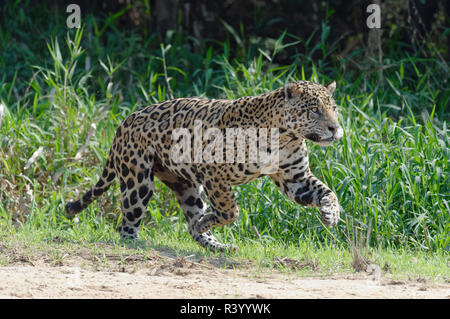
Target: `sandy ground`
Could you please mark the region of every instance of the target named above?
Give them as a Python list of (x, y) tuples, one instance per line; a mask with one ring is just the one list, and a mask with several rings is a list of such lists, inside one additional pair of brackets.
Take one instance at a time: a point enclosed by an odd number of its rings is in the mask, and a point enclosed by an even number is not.
[(450, 299), (450, 284), (406, 281), (398, 281), (365, 273), (353, 274), (338, 277), (314, 278), (303, 278), (294, 273), (288, 274), (273, 270), (253, 272), (245, 269), (225, 269), (209, 264), (203, 264), (183, 259), (164, 258), (145, 263), (140, 262), (139, 268), (130, 260), (116, 264), (113, 268), (107, 270), (74, 262), (68, 265), (53, 266), (45, 263), (40, 264), (18, 263), (0, 268), (0, 298), (174, 298), (443, 298)]

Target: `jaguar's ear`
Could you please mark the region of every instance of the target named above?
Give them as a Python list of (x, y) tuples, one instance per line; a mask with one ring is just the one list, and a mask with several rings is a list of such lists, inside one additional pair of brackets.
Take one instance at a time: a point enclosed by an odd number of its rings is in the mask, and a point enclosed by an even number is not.
[(334, 94), (333, 93), (336, 88), (336, 82), (334, 81), (332, 82), (326, 87), (327, 89), (330, 93), (330, 94)]
[(300, 94), (301, 94), (301, 89), (294, 83), (286, 83), (284, 87), (284, 92), (285, 100), (287, 101)]

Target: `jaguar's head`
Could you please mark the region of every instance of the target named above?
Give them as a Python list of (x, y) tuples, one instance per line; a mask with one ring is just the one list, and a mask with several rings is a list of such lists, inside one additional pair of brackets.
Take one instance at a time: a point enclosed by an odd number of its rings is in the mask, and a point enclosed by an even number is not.
[(293, 83), (289, 83), (285, 85), (284, 90), (285, 106), (284, 119), (286, 128), (298, 135), (322, 146), (327, 146), (343, 137), (343, 131), (338, 120), (338, 114), (336, 104), (332, 96), (336, 86), (334, 81), (326, 87), (309, 81), (300, 81)]

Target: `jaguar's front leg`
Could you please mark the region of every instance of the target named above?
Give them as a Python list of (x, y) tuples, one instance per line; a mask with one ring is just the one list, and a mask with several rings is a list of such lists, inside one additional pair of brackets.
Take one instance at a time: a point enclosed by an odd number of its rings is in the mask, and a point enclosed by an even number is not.
[(322, 222), (326, 225), (332, 226), (336, 226), (339, 220), (340, 216), (340, 207), (339, 202), (336, 195), (330, 190), (330, 191), (327, 195), (322, 197), (320, 201), (321, 207), (320, 205), (321, 216)]
[(327, 226), (334, 226), (338, 223), (340, 215), (340, 206), (336, 195), (321, 181), (316, 177), (310, 173), (305, 172), (301, 178), (292, 179), (286, 176), (281, 175), (275, 175), (271, 176), (279, 188), (292, 200), (301, 205), (317, 207), (320, 209), (322, 221)]

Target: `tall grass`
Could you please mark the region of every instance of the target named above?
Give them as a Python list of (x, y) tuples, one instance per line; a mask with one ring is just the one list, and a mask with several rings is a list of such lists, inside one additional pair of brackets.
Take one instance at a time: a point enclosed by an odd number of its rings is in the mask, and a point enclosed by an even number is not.
[[(337, 81), (336, 97), (345, 134), (341, 141), (326, 149), (309, 143), (311, 167), (314, 173), (336, 192), (343, 209), (342, 221), (336, 228), (327, 229), (322, 226), (317, 209), (301, 207), (290, 202), (267, 177), (235, 188), (242, 215), (234, 225), (214, 230), (225, 241), (260, 241), (290, 245), (311, 240), (316, 246), (324, 243), (346, 245), (346, 215), (354, 219), (354, 227), (365, 228), (371, 223), (371, 246), (415, 249), (427, 251), (446, 251), (450, 250), (449, 179), (448, 89), (442, 87), (439, 77), (447, 72), (438, 59), (399, 55), (394, 46), (386, 55), (391, 64), (384, 71), (384, 81), (380, 84), (376, 72), (346, 71), (351, 63), (328, 54), (338, 49), (328, 44), (326, 22), (322, 27), (321, 42), (314, 45), (283, 33), (270, 48), (252, 46), (233, 58), (231, 40), (217, 45), (203, 45), (196, 54), (189, 49), (185, 38), (176, 34), (162, 47), (154, 38), (144, 39), (138, 34), (122, 32), (112, 27), (103, 33), (92, 16), (83, 28), (47, 39), (46, 52), (24, 51), (22, 57), (26, 63), (26, 75), (8, 71), (0, 80), (0, 97), (5, 109), (0, 125), (0, 226), (14, 233), (21, 229), (46, 230), (49, 239), (56, 233), (70, 237), (93, 232), (95, 238), (112, 239), (120, 210), (120, 197), (117, 185), (79, 216), (76, 222), (67, 220), (63, 212), (64, 203), (95, 183), (104, 163), (116, 129), (120, 122), (137, 107), (165, 100), (170, 97), (199, 96), (230, 98), (263, 93), (282, 86), (285, 82), (305, 79), (326, 83), (333, 79)], [(183, 216), (170, 190), (157, 180), (157, 190), (149, 205), (149, 213), (141, 231), (151, 237), (161, 231), (188, 238)], [(295, 56), (291, 65), (280, 66), (275, 63), (277, 54), (292, 46), (304, 47)], [(3, 48), (7, 47), (11, 29), (6, 28), (1, 39)], [(324, 52), (322, 59), (313, 59), (313, 53), (318, 50)], [(10, 57), (3, 56), (3, 67), (7, 70)], [(354, 58), (365, 55), (363, 51), (354, 53)], [(232, 38), (239, 35), (228, 27)]]

